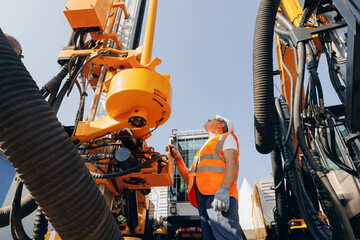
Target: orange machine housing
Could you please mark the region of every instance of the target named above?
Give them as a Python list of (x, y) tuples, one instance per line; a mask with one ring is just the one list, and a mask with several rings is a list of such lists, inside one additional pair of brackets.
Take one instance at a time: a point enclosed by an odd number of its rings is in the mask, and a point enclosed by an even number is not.
[(113, 0), (69, 0), (65, 6), (64, 13), (70, 25), (73, 29), (84, 28), (93, 28), (99, 31), (104, 31), (107, 21), (109, 15), (113, 4)]

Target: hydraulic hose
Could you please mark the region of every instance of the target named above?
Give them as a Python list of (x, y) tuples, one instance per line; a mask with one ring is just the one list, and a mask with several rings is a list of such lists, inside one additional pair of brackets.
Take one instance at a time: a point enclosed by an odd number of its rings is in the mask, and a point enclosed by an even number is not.
[[(21, 219), (24, 218), (33, 212), (37, 209), (37, 204), (31, 195), (32, 194), (27, 194), (26, 196), (21, 199), (20, 212), (20, 217)], [(9, 225), (9, 220), (11, 209), (11, 205), (10, 205), (0, 209), (0, 228), (5, 227)]]
[(274, 26), (277, 11), (280, 1), (278, 0), (261, 0), (256, 20), (254, 35), (253, 50), (253, 80), (254, 112), (255, 140), (256, 148), (259, 153), (266, 154), (270, 153), (273, 149), (275, 141), (274, 140), (275, 135), (274, 124), (275, 108), (274, 104), (273, 75), (273, 61), (272, 54), (273, 46)]
[(288, 142), (288, 144), (284, 144), (284, 140), (283, 133), (286, 133), (286, 127), (287, 123), (283, 120), (289, 117), (289, 113), (288, 109), (284, 111), (285, 107), (281, 104), (278, 98), (276, 98), (275, 103), (278, 114), (278, 120), (275, 126), (275, 139), (277, 146), (282, 152), (285, 164), (284, 166), (287, 177), (291, 185), (292, 190), (295, 194), (298, 208), (304, 220), (313, 239), (318, 240), (325, 240), (331, 238), (331, 233), (323, 221), (319, 217), (312, 204), (308, 196), (300, 179), (299, 171), (298, 167), (297, 162), (293, 160), (298, 153), (293, 148), (292, 141)]
[(298, 42), (298, 52), (299, 58), (298, 69), (298, 78), (296, 84), (294, 104), (294, 124), (295, 132), (297, 137), (298, 143), (304, 155), (306, 160), (314, 171), (317, 177), (321, 182), (331, 198), (331, 202), (343, 226), (345, 239), (355, 239), (355, 237), (350, 223), (346, 213), (339, 200), (327, 177), (316, 162), (309, 149), (306, 143), (305, 137), (303, 131), (303, 127), (301, 123), (302, 101), (302, 96), (304, 76), (305, 64), (305, 47), (303, 42)]
[(21, 195), (23, 187), (23, 184), (20, 179), (17, 179), (14, 191), (15, 191), (14, 196), (10, 218), (10, 224), (11, 234), (14, 240), (31, 240), (27, 235), (24, 229), (20, 216), (19, 207), (20, 209)]
[(287, 235), (288, 223), (286, 203), (285, 185), (283, 179), (283, 174), (284, 174), (282, 166), (281, 155), (279, 148), (276, 145), (271, 153), (272, 171), (274, 175), (274, 186), (278, 186), (275, 190), (275, 195), (277, 211), (277, 217), (276, 219), (278, 227), (278, 234), (281, 240), (282, 239), (286, 239)]
[(41, 88), (41, 93), (43, 94), (47, 92), (53, 93), (51, 92), (53, 92), (57, 89), (61, 82), (65, 77), (68, 73), (68, 63), (65, 63), (60, 69), (58, 73), (48, 82)]
[(7, 41), (0, 28), (0, 135), (1, 147), (8, 159), (12, 164), (29, 191), (43, 211), (49, 221), (63, 240), (78, 240), (123, 239), (121, 232), (109, 208), (76, 149), (48, 104), (43, 98), (36, 84), (32, 79), (30, 75)]
[(33, 232), (33, 240), (44, 240), (46, 235), (48, 226), (48, 222), (45, 217), (45, 216), (42, 211), (41, 208), (38, 208), (36, 213), (34, 225)]

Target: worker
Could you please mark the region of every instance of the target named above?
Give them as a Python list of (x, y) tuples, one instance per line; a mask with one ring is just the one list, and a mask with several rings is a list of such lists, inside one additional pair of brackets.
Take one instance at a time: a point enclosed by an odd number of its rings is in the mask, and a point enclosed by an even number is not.
[(187, 168), (179, 151), (174, 145), (170, 146), (172, 156), (176, 162), (180, 174), (184, 180), (188, 185), (188, 198), (191, 204), (198, 208), (202, 232), (202, 238), (208, 240), (214, 239), (218, 240), (227, 239), (231, 240), (238, 239), (245, 239), (239, 222), (238, 207), (238, 196), (237, 185), (239, 148), (237, 138), (234, 133), (234, 128), (232, 122), (228, 119), (217, 114), (213, 119), (207, 121), (204, 126), (209, 135), (209, 139), (199, 150), (195, 156), (190, 170)]
[(6, 37), (11, 46), (15, 52), (18, 57), (19, 55), (19, 58), (23, 58), (22, 52), (22, 48), (20, 44), (17, 39), (12, 36), (9, 34), (5, 34)]

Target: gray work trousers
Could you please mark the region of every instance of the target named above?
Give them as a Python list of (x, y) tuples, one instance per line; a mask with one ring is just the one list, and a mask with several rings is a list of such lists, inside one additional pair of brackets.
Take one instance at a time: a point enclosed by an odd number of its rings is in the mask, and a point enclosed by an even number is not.
[(243, 233), (239, 222), (238, 205), (238, 201), (235, 197), (230, 197), (230, 206), (228, 212), (221, 212), (215, 211), (211, 205), (215, 195), (202, 195), (195, 187), (199, 213), (200, 217), (200, 221), (202, 230), (202, 240), (243, 240)]

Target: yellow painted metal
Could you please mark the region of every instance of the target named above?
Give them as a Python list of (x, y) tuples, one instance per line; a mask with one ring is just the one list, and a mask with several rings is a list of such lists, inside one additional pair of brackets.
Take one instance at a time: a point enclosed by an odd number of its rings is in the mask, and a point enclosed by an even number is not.
[(158, 234), (165, 235), (168, 233), (163, 229), (160, 228), (156, 229), (157, 230), (153, 233)]
[[(104, 135), (108, 133), (113, 133), (125, 128), (130, 128), (135, 132), (143, 133), (149, 129), (161, 125), (167, 121), (171, 113), (172, 88), (169, 82), (169, 76), (144, 68), (134, 68), (121, 71), (113, 77), (111, 81), (106, 104), (106, 108), (109, 115), (92, 121), (80, 121), (77, 127), (75, 137), (83, 142), (89, 141), (96, 137)], [(146, 122), (145, 126), (141, 128), (136, 128), (130, 125), (128, 121), (133, 116), (145, 116)]]
[(114, 41), (117, 47), (117, 49), (121, 49), (122, 47), (122, 46), (118, 37), (117, 33), (97, 34), (99, 33), (93, 32), (91, 34), (93, 40), (101, 40), (110, 39)]
[[(119, 188), (136, 189), (147, 189), (151, 187), (166, 186), (173, 186), (174, 182), (173, 177), (174, 165), (174, 161), (172, 158), (168, 158), (168, 161), (165, 166), (159, 174), (158, 169), (158, 162), (153, 163), (149, 168), (142, 168), (139, 172), (135, 172), (125, 176), (116, 178), (116, 181), (119, 187)], [(134, 181), (140, 184), (133, 184)], [(111, 182), (108, 183), (111, 185)]]
[[(307, 228), (307, 226), (304, 221), (303, 219), (293, 219), (289, 221), (290, 227), (291, 230), (298, 229), (303, 229)], [(293, 226), (292, 227), (292, 223), (297, 224)]]
[(150, 2), (147, 19), (146, 28), (145, 33), (143, 46), (144, 46), (143, 52), (141, 60), (141, 65), (145, 65), (149, 63), (151, 59), (153, 42), (155, 27), (157, 8), (158, 0), (150, 0)]
[(99, 29), (99, 31), (103, 31), (105, 28), (109, 14), (112, 8), (113, 0), (69, 0), (66, 5), (63, 11), (68, 21), (73, 29), (90, 27), (94, 27)]
[(123, 11), (125, 16), (123, 17), (126, 19), (128, 19), (130, 15), (127, 10), (126, 5), (125, 7), (125, 2), (120, 2), (120, 0), (118, 2), (114, 2), (112, 7), (115, 8), (121, 8)]
[[(294, 78), (294, 82), (296, 83), (296, 75), (297, 77), (295, 62), (294, 53), (292, 49), (288, 48), (285, 49), (281, 44), (280, 41), (279, 36), (276, 36), (276, 48), (279, 70), (281, 70), (280, 78), (280, 82), (283, 96), (284, 96), (286, 100), (289, 104), (290, 110), (291, 108), (290, 104), (291, 102), (291, 81), (289, 76), (287, 72), (285, 71), (284, 66), (284, 62), (285, 62), (291, 73)], [(284, 61), (283, 63), (282, 59), (283, 57)]]
[[(170, 151), (168, 149), (168, 154), (165, 162), (155, 162), (145, 168), (143, 168), (138, 172), (134, 172), (129, 174), (129, 175), (118, 177), (116, 179), (117, 184), (120, 189), (131, 189), (135, 190), (144, 189), (149, 189), (150, 187), (165, 186), (173, 186), (174, 182), (174, 160), (171, 155)], [(109, 172), (107, 168), (102, 166), (108, 166), (108, 163), (113, 161), (109, 159), (105, 159), (100, 161), (102, 164), (96, 167), (90, 163), (86, 163), (87, 168), (92, 172), (100, 173)], [(107, 179), (94, 179), (98, 185), (105, 185), (107, 189), (108, 189), (115, 194), (117, 193), (111, 180)], [(149, 149), (144, 141), (144, 151)], [(151, 158), (151, 156), (149, 155), (146, 157)], [(159, 173), (159, 168), (162, 170)]]
[(302, 16), (302, 10), (298, 0), (281, 0), (280, 3), (285, 14), (294, 25), (296, 27), (298, 27)]
[(106, 103), (106, 108), (110, 118), (117, 120), (119, 118), (124, 114), (130, 112), (130, 116), (146, 116), (146, 127), (151, 128), (158, 126), (166, 122), (170, 115), (171, 111), (171, 106), (172, 90), (169, 81), (157, 72), (146, 69), (136, 68), (134, 69), (129, 69), (121, 71), (114, 76), (111, 82)]
[[(108, 133), (115, 133), (122, 129), (127, 128), (131, 128), (131, 126), (128, 122), (128, 120), (131, 116), (129, 114), (124, 114), (116, 120), (112, 119), (108, 116), (103, 117), (90, 122), (86, 121), (81, 121), (78, 125), (76, 131), (75, 138), (79, 139), (82, 142), (87, 142), (99, 136), (102, 136)], [(150, 131), (149, 128), (143, 128), (141, 129), (132, 129), (134, 133), (135, 137), (143, 135)], [(148, 138), (152, 134), (148, 134), (144, 139)], [(135, 133), (140, 133), (136, 136)]]
[[(146, 213), (149, 208), (149, 199), (148, 195), (146, 196), (145, 196), (138, 191), (136, 193), (137, 204), (138, 214), (138, 222), (139, 222), (138, 226), (135, 227), (135, 233), (140, 235), (144, 234), (145, 230), (146, 218)], [(133, 233), (131, 233), (130, 228), (125, 224), (120, 224), (120, 226), (122, 229), (122, 234), (125, 235), (133, 235)], [(126, 238), (125, 236), (125, 239), (139, 239), (137, 238)]]
[(254, 227), (255, 235), (257, 240), (265, 240), (267, 236), (267, 232), (265, 222), (261, 204), (259, 195), (258, 190), (256, 185), (254, 186), (253, 203), (252, 214)]

